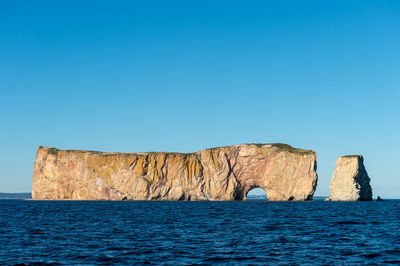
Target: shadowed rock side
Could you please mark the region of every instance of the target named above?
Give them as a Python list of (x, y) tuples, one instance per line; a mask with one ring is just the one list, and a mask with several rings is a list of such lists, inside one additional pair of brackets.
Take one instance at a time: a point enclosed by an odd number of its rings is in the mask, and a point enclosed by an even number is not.
[(313, 151), (297, 149), (285, 144), (244, 144), (203, 150), (198, 152), (189, 154), (156, 152), (144, 153), (107, 153), (90, 151), (68, 150), (59, 150), (55, 148), (39, 147), (34, 167), (32, 195), (33, 199), (111, 200), (245, 200), (248, 191), (253, 188), (259, 187), (265, 190), (269, 199), (275, 201), (300, 200), (311, 200), (317, 185), (316, 162), (316, 153)]
[(370, 179), (365, 169), (363, 162), (363, 155), (351, 155), (349, 156), (343, 156), (338, 158), (330, 185), (331, 196), (330, 196), (329, 200), (336, 201), (368, 201), (372, 200), (372, 189), (370, 185)]

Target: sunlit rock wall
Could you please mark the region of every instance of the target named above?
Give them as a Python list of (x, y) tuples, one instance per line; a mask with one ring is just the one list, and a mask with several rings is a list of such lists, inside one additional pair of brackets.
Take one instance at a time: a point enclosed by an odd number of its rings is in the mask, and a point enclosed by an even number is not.
[(144, 153), (110, 153), (75, 150), (60, 150), (55, 148), (39, 147), (34, 167), (32, 195), (33, 199), (107, 200), (244, 200), (249, 190), (256, 187), (264, 189), (267, 193), (269, 200), (277, 201), (298, 200), (311, 200), (317, 185), (316, 162), (316, 155), (314, 151), (297, 149), (285, 144), (243, 144), (204, 150), (191, 154), (158, 152)]
[(336, 201), (365, 201), (372, 200), (372, 189), (370, 185), (370, 179), (364, 166), (363, 159), (363, 155), (352, 155), (348, 156), (343, 156), (338, 158), (330, 185), (331, 196), (330, 196), (329, 200)]

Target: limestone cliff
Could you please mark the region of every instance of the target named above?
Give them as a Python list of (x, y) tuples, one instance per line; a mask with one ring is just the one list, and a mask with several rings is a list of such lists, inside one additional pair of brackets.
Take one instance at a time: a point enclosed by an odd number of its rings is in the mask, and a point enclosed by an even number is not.
[(365, 169), (362, 155), (351, 155), (349, 156), (343, 156), (338, 158), (330, 185), (331, 196), (330, 196), (329, 200), (336, 201), (361, 201), (372, 200), (372, 190), (370, 184), (370, 179)]
[(32, 199), (113, 200), (244, 200), (249, 190), (256, 187), (266, 190), (269, 200), (279, 201), (296, 200), (311, 200), (315, 191), (317, 182), (316, 165), (316, 155), (314, 151), (297, 149), (285, 144), (244, 144), (203, 150), (198, 152), (189, 154), (156, 152), (142, 153), (111, 153), (75, 150), (60, 150), (55, 148), (39, 147), (34, 167)]

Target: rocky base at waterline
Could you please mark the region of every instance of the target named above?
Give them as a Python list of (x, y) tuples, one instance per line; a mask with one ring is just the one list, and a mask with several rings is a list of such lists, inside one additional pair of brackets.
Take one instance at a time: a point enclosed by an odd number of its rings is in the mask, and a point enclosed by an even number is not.
[(370, 179), (365, 168), (364, 164), (364, 160), (362, 155), (351, 155), (347, 156), (343, 156), (338, 158), (330, 185), (331, 197), (327, 200), (334, 201), (372, 201), (372, 189), (370, 185)]
[(309, 150), (297, 149), (285, 144), (244, 144), (208, 149), (189, 154), (179, 153), (152, 152), (146, 153), (110, 153), (76, 150), (61, 150), (54, 148), (38, 147), (34, 169), (32, 195), (33, 199), (112, 200), (245, 200), (248, 191), (253, 188), (258, 187), (267, 191), (268, 199), (273, 201), (304, 200), (312, 200), (317, 184), (316, 161), (316, 152)]

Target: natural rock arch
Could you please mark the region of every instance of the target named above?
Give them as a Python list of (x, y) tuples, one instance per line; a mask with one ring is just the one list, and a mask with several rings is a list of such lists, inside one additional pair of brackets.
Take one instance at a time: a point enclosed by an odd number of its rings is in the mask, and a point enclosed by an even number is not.
[(317, 184), (316, 163), (316, 155), (314, 151), (297, 149), (285, 144), (244, 144), (203, 150), (198, 152), (189, 154), (156, 152), (148, 153), (109, 153), (73, 150), (66, 151), (53, 148), (39, 147), (36, 158), (33, 179), (32, 198), (37, 199), (118, 200), (244, 200), (249, 190), (255, 187), (263, 188), (267, 192), (269, 200), (276, 201), (299, 200), (311, 200)]
[[(267, 189), (264, 189), (258, 186), (254, 186), (256, 187), (251, 188), (244, 193), (244, 198), (241, 200), (246, 200), (250, 197), (252, 196), (253, 197), (257, 195), (260, 196), (264, 196), (265, 194), (265, 199), (268, 199), (268, 194), (266, 190)], [(250, 195), (249, 195), (251, 191), (254, 191), (255, 189), (259, 189), (263, 191), (264, 193), (261, 194), (261, 193)]]

